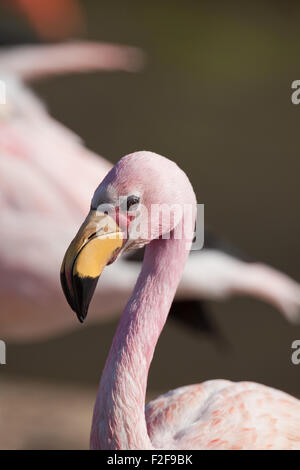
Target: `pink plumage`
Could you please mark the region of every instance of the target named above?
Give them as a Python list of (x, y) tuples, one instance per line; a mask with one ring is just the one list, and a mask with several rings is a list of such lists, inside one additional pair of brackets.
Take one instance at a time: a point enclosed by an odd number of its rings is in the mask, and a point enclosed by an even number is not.
[(146, 419), (149, 436), (154, 447), (185, 449), (224, 449), (237, 450), (248, 449), (252, 450), (259, 449), (283, 449), (287, 450), (300, 449), (300, 405), (298, 400), (285, 393), (259, 384), (248, 382), (235, 383), (227, 380), (212, 380), (199, 384), (180, 388), (159, 397), (146, 406)]
[[(142, 243), (147, 245), (142, 269), (132, 294), (121, 317), (101, 379), (94, 411), (90, 445), (94, 449), (279, 449), (300, 449), (300, 401), (285, 393), (262, 385), (249, 382), (234, 383), (223, 380), (215, 380), (174, 390), (148, 404), (145, 412), (145, 400), (148, 372), (157, 342), (165, 322), (185, 265), (193, 234), (193, 225), (185, 222), (186, 204), (195, 208), (195, 195), (186, 175), (171, 161), (150, 152), (138, 152), (122, 159), (109, 173), (93, 195), (93, 206), (103, 203), (111, 204), (121, 196), (139, 193), (142, 206), (139, 210), (140, 238), (131, 240), (130, 236), (124, 245), (131, 248)], [(175, 219), (171, 217), (168, 223), (156, 225), (155, 238), (146, 235), (152, 204), (172, 207), (174, 203), (182, 204), (182, 217), (178, 222), (184, 229), (184, 236), (178, 240), (174, 235)], [(169, 240), (161, 237), (167, 232), (171, 232)]]

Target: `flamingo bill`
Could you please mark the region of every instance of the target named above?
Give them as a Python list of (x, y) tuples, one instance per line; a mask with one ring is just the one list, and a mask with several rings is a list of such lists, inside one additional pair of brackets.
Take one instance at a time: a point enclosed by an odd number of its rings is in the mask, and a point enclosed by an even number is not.
[(122, 247), (124, 242), (122, 233), (116, 223), (109, 215), (92, 210), (80, 228), (77, 234), (67, 250), (61, 268), (61, 283), (66, 298), (71, 308), (75, 311), (80, 322), (84, 321), (99, 278), (106, 265), (115, 257)]

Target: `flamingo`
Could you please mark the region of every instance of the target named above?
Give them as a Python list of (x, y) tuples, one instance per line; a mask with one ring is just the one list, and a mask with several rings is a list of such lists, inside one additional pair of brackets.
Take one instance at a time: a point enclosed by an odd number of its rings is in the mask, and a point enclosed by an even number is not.
[[(88, 209), (92, 190), (113, 166), (110, 162), (87, 149), (79, 137), (53, 118), (39, 98), (29, 88), (27, 82), (51, 75), (75, 71), (98, 70), (114, 70), (135, 71), (141, 67), (143, 60), (142, 52), (135, 48), (101, 43), (79, 41), (52, 45), (21, 46), (0, 50), (0, 78), (6, 84), (6, 104), (0, 104), (0, 201), (1, 215), (0, 234), (2, 242), (0, 248), (0, 289), (1, 307), (0, 314), (1, 336), (7, 340), (22, 341), (38, 339), (59, 334), (74, 328), (61, 292), (56, 274), (64, 251), (80, 221)], [(178, 310), (185, 306), (186, 312), (184, 319), (190, 318), (193, 329), (203, 326), (200, 320), (199, 300), (204, 299), (222, 300), (236, 294), (245, 294), (260, 298), (274, 305), (291, 321), (297, 320), (300, 310), (300, 288), (298, 283), (272, 268), (260, 263), (247, 263), (219, 250), (215, 242), (210, 247), (192, 254), (189, 258), (176, 295)], [(90, 316), (94, 322), (108, 321), (119, 313), (137, 279), (141, 264), (125, 258), (103, 274), (102, 283), (105, 287), (103, 292), (96, 290), (97, 302), (91, 307)], [(101, 309), (96, 307), (101, 303)]]
[[(147, 376), (156, 345), (184, 270), (193, 235), (193, 220), (196, 208), (195, 194), (187, 176), (174, 162), (151, 152), (142, 151), (125, 156), (112, 169), (97, 188), (92, 199), (90, 212), (66, 252), (61, 269), (61, 281), (66, 298), (81, 322), (85, 319), (92, 296), (99, 277), (105, 266), (112, 263), (127, 250), (146, 245), (145, 255), (142, 268), (132, 294), (121, 317), (100, 382), (94, 411), (91, 435), (91, 448), (112, 450), (161, 449), (300, 449), (300, 401), (284, 392), (251, 382), (233, 382), (226, 380), (214, 380), (173, 390), (152, 401), (145, 407)], [(127, 207), (118, 203), (124, 196), (127, 201)], [(155, 217), (152, 209), (154, 205), (159, 208)], [(170, 208), (170, 217), (166, 217), (166, 208)], [(173, 209), (175, 203), (180, 211)]]

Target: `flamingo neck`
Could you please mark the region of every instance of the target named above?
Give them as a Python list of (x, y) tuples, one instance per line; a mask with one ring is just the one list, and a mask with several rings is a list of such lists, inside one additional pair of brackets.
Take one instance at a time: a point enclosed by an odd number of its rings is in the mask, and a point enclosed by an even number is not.
[(142, 269), (133, 292), (126, 306), (117, 329), (107, 361), (101, 379), (94, 411), (91, 439), (91, 447), (95, 449), (152, 449), (153, 447), (148, 435), (145, 417), (145, 400), (148, 372), (157, 342), (165, 322), (185, 265), (190, 246), (189, 242), (184, 238), (180, 240), (175, 239), (172, 231), (168, 240), (161, 239), (153, 240), (146, 248)]

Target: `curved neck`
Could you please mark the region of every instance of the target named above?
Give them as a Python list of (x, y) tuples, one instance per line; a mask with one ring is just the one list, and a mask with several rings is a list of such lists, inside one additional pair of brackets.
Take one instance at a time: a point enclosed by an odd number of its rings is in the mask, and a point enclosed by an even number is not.
[(168, 240), (161, 239), (153, 240), (146, 248), (142, 269), (133, 292), (120, 320), (102, 376), (94, 411), (91, 439), (91, 447), (95, 449), (153, 449), (147, 431), (144, 408), (148, 373), (156, 345), (167, 316), (184, 268), (185, 263), (190, 249), (190, 244), (187, 239), (176, 240), (172, 231)]

